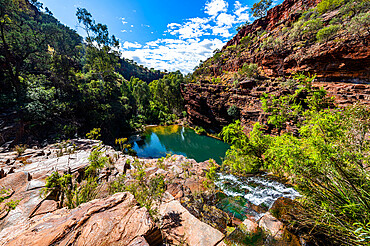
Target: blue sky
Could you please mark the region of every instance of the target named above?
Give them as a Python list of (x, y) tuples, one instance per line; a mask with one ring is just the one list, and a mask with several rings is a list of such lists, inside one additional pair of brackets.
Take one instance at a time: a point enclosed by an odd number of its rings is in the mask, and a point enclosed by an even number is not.
[(171, 71), (179, 70), (185, 74), (193, 71), (194, 67), (198, 65), (200, 60), (204, 60), (211, 56), (214, 50), (221, 47), (236, 34), (236, 28), (247, 21), (253, 21), (249, 13), (249, 9), (256, 0), (189, 0), (185, 1), (155, 0), (107, 0), (103, 1), (93, 0), (38, 0), (49, 8), (57, 19), (84, 35), (82, 29), (78, 29), (75, 15), (77, 7), (86, 8), (93, 16), (96, 22), (106, 24), (111, 34), (120, 39), (122, 55), (126, 58), (133, 59), (139, 64), (152, 68)]

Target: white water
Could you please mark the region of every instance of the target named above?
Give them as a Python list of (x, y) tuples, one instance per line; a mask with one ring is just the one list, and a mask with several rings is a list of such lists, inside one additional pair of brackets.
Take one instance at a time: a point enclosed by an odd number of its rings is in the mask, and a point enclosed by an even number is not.
[(263, 176), (259, 177), (256, 176), (252, 177), (237, 177), (229, 174), (225, 174), (219, 173), (218, 180), (214, 183), (228, 196), (233, 196), (231, 197), (239, 196), (243, 197), (250, 202), (257, 206), (264, 205), (270, 209), (273, 204), (278, 198), (283, 197), (293, 199), (300, 196), (300, 195), (294, 188), (290, 188), (281, 183), (269, 179)]

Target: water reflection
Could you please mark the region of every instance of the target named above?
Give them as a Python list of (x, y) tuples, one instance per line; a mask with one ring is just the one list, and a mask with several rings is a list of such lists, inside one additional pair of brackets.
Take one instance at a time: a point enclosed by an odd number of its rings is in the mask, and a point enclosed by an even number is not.
[(186, 156), (199, 162), (207, 160), (211, 158), (215, 159), (217, 163), (221, 164), (221, 160), (225, 155), (226, 150), (229, 148), (229, 145), (219, 140), (205, 136), (197, 135), (194, 130), (176, 125), (174, 126), (162, 126), (150, 127), (144, 132), (142, 140), (134, 142), (133, 149), (138, 153), (138, 157), (147, 158), (158, 158), (166, 156), (167, 153), (178, 154)]

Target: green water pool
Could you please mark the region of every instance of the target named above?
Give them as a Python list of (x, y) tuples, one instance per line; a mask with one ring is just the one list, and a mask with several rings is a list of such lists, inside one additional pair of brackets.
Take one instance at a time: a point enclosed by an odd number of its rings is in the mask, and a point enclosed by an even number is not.
[(192, 129), (177, 125), (173, 125), (171, 126), (161, 126), (147, 127), (146, 131), (142, 135), (142, 139), (134, 142), (133, 144), (133, 148), (137, 153), (138, 157), (143, 158), (158, 158), (166, 156), (167, 153), (183, 155), (191, 159), (195, 159), (198, 163), (212, 158), (219, 164), (221, 164), (226, 152), (229, 148), (229, 145), (220, 140), (205, 136), (196, 134), (194, 130)]

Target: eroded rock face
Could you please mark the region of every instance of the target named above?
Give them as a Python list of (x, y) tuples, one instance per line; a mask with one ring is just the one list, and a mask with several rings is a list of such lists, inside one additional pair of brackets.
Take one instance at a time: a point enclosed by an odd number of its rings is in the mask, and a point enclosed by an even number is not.
[[(226, 85), (198, 84), (192, 83), (183, 86), (183, 93), (189, 122), (195, 125), (199, 125), (217, 131), (221, 131), (222, 127), (234, 121), (234, 119), (228, 115), (227, 110), (233, 105), (237, 106), (240, 110), (240, 119), (245, 128), (246, 132), (252, 131), (255, 122), (267, 123), (267, 118), (262, 109), (261, 96), (265, 93), (280, 96), (291, 92), (280, 86), (278, 82), (262, 82), (245, 86), (242, 82), (238, 88), (233, 88)], [(344, 107), (355, 103), (359, 103), (370, 106), (370, 84), (354, 84), (342, 83), (314, 82), (313, 87), (321, 87), (327, 90), (330, 97), (334, 97), (336, 104), (340, 107)], [(290, 132), (295, 131), (288, 125), (285, 131)]]
[[(319, 0), (285, 0), (283, 3), (269, 10), (265, 17), (255, 20), (252, 24), (244, 26), (222, 49), (224, 56), (220, 59), (210, 59), (205, 62), (203, 66), (199, 69), (200, 73), (213, 76), (220, 76), (224, 71), (233, 72), (237, 71), (242, 67), (244, 63), (257, 63), (261, 69), (264, 75), (271, 77), (284, 76), (288, 76), (297, 72), (305, 71), (316, 75), (320, 81), (337, 82), (370, 82), (370, 69), (368, 65), (370, 62), (370, 50), (369, 46), (370, 36), (370, 32), (366, 31), (359, 33), (346, 32), (341, 30), (336, 36), (338, 38), (321, 42), (314, 42), (308, 37), (303, 37), (297, 40), (287, 38), (286, 32), (299, 18), (304, 11), (316, 6)], [(329, 21), (335, 18), (340, 18), (340, 11), (334, 10), (326, 13), (320, 16), (325, 26), (330, 26)], [(251, 43), (249, 43), (248, 49), (244, 49), (242, 39), (249, 35), (253, 35), (257, 38)], [(267, 42), (268, 39), (277, 41), (272, 43)], [(235, 46), (235, 49), (226, 49)]]
[(105, 199), (94, 200), (84, 204), (72, 210), (65, 209), (61, 209), (37, 219), (31, 219), (27, 227), (23, 228), (16, 225), (7, 229), (7, 233), (2, 232), (0, 237), (3, 245), (97, 245), (148, 245), (146, 244), (155, 245), (159, 242), (150, 242), (154, 234), (159, 233), (146, 208), (140, 208), (137, 203), (132, 194), (126, 192), (124, 193), (118, 193)]

